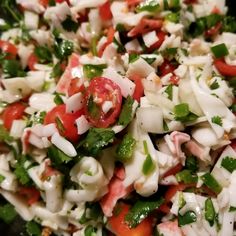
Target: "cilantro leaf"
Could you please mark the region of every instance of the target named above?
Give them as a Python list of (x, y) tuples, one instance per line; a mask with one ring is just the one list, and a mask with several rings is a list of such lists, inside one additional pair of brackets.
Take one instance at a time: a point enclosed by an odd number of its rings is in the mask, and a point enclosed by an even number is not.
[(91, 128), (88, 133), (84, 140), (81, 141), (78, 146), (78, 149), (83, 152), (87, 155), (97, 156), (102, 149), (103, 148), (107, 146), (108, 144), (113, 142), (115, 137), (115, 133), (111, 129), (99, 128)]
[(56, 167), (64, 163), (69, 163), (67, 162), (71, 161), (71, 157), (67, 156), (67, 155), (56, 147), (56, 146), (53, 145), (49, 147), (47, 151), (48, 155), (48, 156), (50, 159), (52, 163), (52, 165)]
[(30, 221), (26, 223), (26, 232), (27, 232), (29, 236), (41, 236), (42, 230), (41, 231), (41, 226), (37, 223), (34, 221)]
[(236, 170), (236, 159), (232, 158), (232, 157), (227, 156), (223, 158), (221, 164), (221, 166), (227, 170), (231, 173), (235, 170)]
[(26, 74), (26, 72), (22, 70), (21, 66), (19, 62), (19, 61), (13, 59), (11, 60), (4, 60), (0, 63), (2, 63), (2, 70), (5, 75), (6, 78), (20, 77), (24, 77)]
[(101, 76), (103, 72), (103, 68), (104, 69), (108, 66), (105, 64), (94, 65), (92, 64), (87, 64), (83, 66), (83, 70), (85, 77), (91, 79), (95, 77)]
[(0, 219), (2, 219), (5, 223), (9, 224), (10, 223), (14, 220), (17, 215), (17, 211), (16, 213), (14, 206), (9, 203), (6, 204), (2, 206), (0, 206)]
[(144, 201), (140, 200), (136, 202), (125, 217), (125, 222), (132, 228), (136, 227), (139, 223), (147, 217), (151, 212), (160, 207), (160, 205), (165, 201), (162, 198), (156, 201)]
[(134, 100), (133, 101), (132, 97), (128, 96), (123, 105), (122, 108), (119, 118), (118, 123), (120, 125), (126, 126), (127, 125), (131, 122), (132, 118), (132, 111)]
[(215, 116), (211, 118), (212, 123), (214, 123), (220, 126), (222, 126), (222, 118), (219, 116)]
[(34, 53), (37, 57), (38, 58), (40, 63), (48, 63), (52, 61), (52, 54), (50, 50), (47, 46), (37, 46), (36, 48), (35, 46)]
[(1, 126), (0, 124), (0, 141), (6, 142), (10, 142), (14, 140), (13, 137), (11, 137), (9, 133), (2, 124)]
[(71, 32), (71, 31), (76, 32), (79, 26), (79, 24), (72, 19), (71, 16), (67, 16), (67, 17), (61, 24), (64, 29), (65, 30)]
[(22, 185), (30, 185), (32, 181), (31, 180), (26, 169), (25, 170), (24, 164), (27, 160), (27, 156), (23, 155), (17, 160), (17, 164), (16, 162), (14, 173), (19, 181)]

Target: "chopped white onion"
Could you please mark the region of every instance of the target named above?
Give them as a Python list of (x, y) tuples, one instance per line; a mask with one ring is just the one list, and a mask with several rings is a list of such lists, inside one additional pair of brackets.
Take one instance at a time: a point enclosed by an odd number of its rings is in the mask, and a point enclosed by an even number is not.
[(77, 131), (79, 135), (83, 134), (88, 131), (89, 127), (90, 129), (90, 125), (89, 123), (84, 115), (81, 116), (75, 120), (77, 127)]
[(156, 31), (152, 31), (147, 33), (143, 35), (142, 36), (143, 40), (145, 44), (148, 48), (154, 44), (159, 40), (156, 34)]
[(74, 113), (79, 110), (83, 107), (84, 101), (82, 93), (78, 92), (80, 93), (77, 93), (68, 98), (65, 103), (66, 105), (66, 113)]

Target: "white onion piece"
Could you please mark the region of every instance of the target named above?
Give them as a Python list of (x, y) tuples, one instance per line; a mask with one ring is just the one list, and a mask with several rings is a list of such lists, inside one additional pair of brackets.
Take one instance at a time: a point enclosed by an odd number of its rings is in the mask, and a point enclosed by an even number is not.
[(24, 21), (26, 28), (30, 30), (34, 30), (38, 28), (39, 20), (39, 15), (30, 11), (26, 11), (28, 10), (24, 11)]
[(71, 4), (74, 6), (73, 9), (74, 12), (78, 12), (87, 8), (95, 8), (105, 3), (107, 1), (105, 0), (70, 0)]
[(35, 93), (30, 97), (29, 102), (30, 107), (34, 108), (39, 111), (49, 111), (57, 105), (54, 102), (54, 96), (52, 94), (46, 93)]
[(135, 86), (135, 85), (132, 81), (125, 77), (123, 77), (114, 70), (113, 68), (109, 67), (103, 71), (103, 76), (111, 80), (119, 86), (121, 90), (122, 96), (127, 97), (128, 95), (132, 96), (134, 92)]
[(77, 127), (77, 131), (79, 135), (83, 134), (88, 131), (89, 127), (90, 129), (90, 125), (89, 123), (84, 115), (81, 116), (75, 120)]
[(11, 127), (10, 134), (12, 137), (19, 138), (22, 136), (24, 128), (26, 127), (26, 121), (24, 120), (13, 120), (12, 126)]
[(28, 72), (26, 79), (28, 84), (30, 88), (36, 91), (40, 92), (44, 84), (45, 78), (46, 78), (46, 74), (45, 71), (32, 71)]
[(161, 109), (157, 107), (139, 107), (136, 113), (137, 119), (137, 121), (139, 125), (144, 131), (154, 133), (163, 133), (165, 132), (163, 128), (163, 114)]
[(102, 25), (102, 21), (100, 16), (99, 11), (98, 9), (91, 9), (89, 12), (88, 16), (90, 24), (92, 34), (97, 35), (99, 35), (101, 33)]
[(0, 175), (4, 177), (5, 179), (0, 183), (0, 187), (5, 190), (11, 191), (15, 192), (17, 190), (18, 184), (17, 180), (15, 175), (9, 171), (8, 171), (1, 169), (0, 170)]
[(83, 107), (84, 101), (82, 93), (78, 92), (80, 93), (77, 93), (68, 98), (65, 103), (66, 105), (66, 113), (74, 113), (79, 110)]
[(137, 39), (134, 39), (125, 44), (125, 49), (129, 52), (141, 52), (142, 50), (142, 48), (139, 43)]
[(29, 45), (25, 46), (24, 44), (19, 44), (18, 47), (18, 54), (20, 58), (21, 64), (23, 69), (27, 67), (25, 66), (27, 66), (29, 57), (32, 53), (34, 49), (35, 48), (31, 45)]
[(77, 153), (74, 147), (71, 143), (56, 132), (57, 133), (54, 133), (51, 139), (51, 142), (59, 149), (67, 155), (71, 157), (73, 157), (77, 155)]
[(156, 34), (156, 31), (152, 31), (147, 33), (146, 33), (142, 35), (143, 40), (146, 46), (149, 47), (156, 43), (159, 39), (158, 38)]
[(50, 31), (47, 31), (42, 29), (38, 29), (36, 30), (31, 30), (29, 33), (32, 38), (33, 39), (40, 45), (50, 45), (52, 41), (52, 40), (51, 36)]
[(146, 62), (143, 58), (139, 58), (138, 60), (134, 61), (134, 62), (129, 64), (128, 70), (127, 72), (127, 76), (138, 75), (141, 77), (147, 77), (150, 73), (155, 72), (155, 69)]
[(43, 12), (44, 12), (45, 9), (42, 4), (40, 4), (38, 0), (30, 0), (32, 1), (26, 0), (16, 0), (16, 3), (21, 5), (23, 8), (28, 10), (31, 11), (35, 12), (39, 14)]

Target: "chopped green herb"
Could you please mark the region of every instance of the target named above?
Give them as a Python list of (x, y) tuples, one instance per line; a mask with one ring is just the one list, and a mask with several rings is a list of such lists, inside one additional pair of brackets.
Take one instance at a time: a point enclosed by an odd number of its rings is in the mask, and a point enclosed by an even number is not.
[(97, 43), (98, 41), (97, 36), (94, 36), (91, 41), (91, 51), (94, 56), (97, 56)]
[(189, 107), (187, 103), (183, 103), (179, 104), (174, 107), (174, 111), (175, 119), (176, 120), (183, 122), (190, 122), (195, 121), (198, 117), (194, 113), (190, 112)]
[(182, 182), (186, 184), (195, 183), (197, 182), (198, 178), (197, 176), (193, 175), (192, 174), (190, 170), (184, 170), (180, 172), (179, 171), (176, 175), (176, 178), (178, 182)]
[(87, 135), (84, 140), (81, 141), (78, 146), (78, 149), (85, 153), (87, 155), (97, 156), (101, 150), (109, 144), (113, 142), (115, 137), (115, 133), (111, 129), (99, 128), (90, 128), (90, 129)]
[(92, 79), (92, 78), (101, 76), (103, 72), (103, 68), (104, 69), (108, 66), (105, 64), (94, 65), (92, 64), (87, 64), (83, 66), (83, 71), (86, 78)]
[(167, 20), (171, 22), (178, 23), (180, 19), (180, 15), (181, 14), (177, 13), (171, 12), (173, 13), (169, 13), (165, 18)]
[(60, 118), (58, 117), (56, 117), (55, 120), (57, 127), (58, 128), (60, 132), (65, 132), (65, 128)]
[(223, 158), (221, 164), (221, 166), (227, 170), (231, 173), (235, 170), (236, 170), (236, 159), (232, 158), (232, 157), (227, 156)]
[(210, 86), (210, 89), (214, 90), (219, 88), (219, 84), (216, 79)]
[(125, 162), (131, 160), (136, 143), (135, 139), (129, 134), (126, 134), (123, 139), (121, 143), (118, 146), (116, 150), (117, 160), (122, 161), (120, 162)]
[(55, 104), (60, 105), (60, 104), (64, 104), (64, 102), (59, 93), (55, 93), (55, 95), (54, 100)]
[(2, 124), (1, 126), (0, 124), (0, 141), (7, 142), (12, 142), (14, 140), (13, 137), (11, 137), (9, 133)]
[(74, 47), (73, 42), (59, 38), (56, 38), (54, 45), (54, 52), (56, 57), (61, 60), (65, 59), (72, 54), (72, 53), (74, 49)]
[(169, 128), (166, 121), (163, 119), (163, 130), (165, 131), (169, 131)]
[(8, 203), (2, 206), (0, 206), (0, 219), (4, 221), (5, 223), (9, 224), (14, 220), (17, 215), (16, 211), (15, 210), (14, 206)]
[(184, 214), (185, 215), (178, 214), (178, 225), (181, 227), (185, 225), (193, 223), (197, 221), (197, 217), (195, 212), (191, 211), (189, 211)]
[(173, 96), (173, 85), (171, 84), (167, 86), (165, 90), (165, 94), (166, 92), (168, 96), (168, 99), (172, 100)]
[(168, 0), (163, 0), (164, 10), (169, 10), (169, 7)]
[(211, 190), (217, 194), (219, 194), (221, 192), (222, 188), (221, 186), (216, 180), (210, 173), (207, 173), (202, 176), (201, 177), (201, 178), (206, 186), (211, 189)]
[(151, 65), (154, 61), (155, 63), (156, 58), (152, 57), (154, 58), (146, 57), (142, 57), (147, 63)]
[(40, 225), (34, 221), (30, 221), (26, 223), (26, 232), (27, 232), (29, 236), (41, 236), (42, 234), (42, 230)]
[(71, 32), (76, 32), (79, 26), (79, 24), (72, 19), (71, 16), (67, 16), (67, 17), (64, 21), (63, 20), (61, 24), (64, 30)]
[(230, 32), (235, 33), (236, 31), (236, 21), (235, 17), (229, 16), (225, 16), (223, 17), (222, 26), (222, 31), (225, 32)]
[(179, 192), (179, 197), (178, 201), (179, 209), (181, 209), (186, 203), (185, 199), (184, 198), (183, 192)]
[(26, 162), (27, 158), (28, 157), (23, 155), (17, 160), (17, 164), (16, 162), (14, 173), (19, 181), (22, 185), (29, 185), (31, 182), (31, 180), (26, 169), (24, 167), (24, 163)]
[(129, 55), (129, 63), (132, 63), (139, 59), (140, 57), (138, 54), (132, 53), (130, 54)]
[(0, 185), (5, 179), (5, 177), (4, 176), (0, 174)]
[(209, 222), (210, 226), (213, 226), (214, 225), (215, 215), (215, 211), (213, 203), (211, 199), (212, 198), (207, 198), (207, 200), (205, 202), (205, 219)]
[(220, 126), (222, 126), (222, 118), (218, 116), (215, 116), (211, 118), (212, 123), (214, 123)]
[(47, 63), (52, 62), (52, 54), (50, 50), (47, 46), (37, 46), (36, 48), (35, 46), (34, 53), (37, 57), (38, 58), (40, 63)]
[(96, 235), (97, 229), (91, 225), (87, 225), (89, 226), (86, 226), (84, 233), (85, 236), (96, 236), (97, 234)]
[(235, 212), (236, 211), (236, 207), (232, 206), (230, 206), (229, 211), (230, 212)]
[(26, 74), (26, 72), (22, 70), (22, 69), (20, 65), (19, 61), (12, 59), (14, 60), (3, 60), (1, 63), (3, 73), (4, 73), (6, 78), (20, 77), (24, 77)]
[(136, 8), (136, 12), (139, 12), (146, 11), (154, 13), (160, 10), (160, 5), (156, 2), (158, 1), (152, 0), (148, 1), (145, 1), (139, 4)]
[(125, 217), (125, 220), (128, 225), (132, 228), (136, 227), (139, 223), (147, 217), (150, 213), (156, 209), (158, 209), (160, 206), (164, 201), (162, 198), (156, 201), (142, 201), (140, 200), (136, 202)]
[(55, 64), (52, 71), (51, 76), (53, 78), (59, 78), (63, 73), (62, 66), (61, 68), (61, 63), (59, 62)]
[(122, 44), (118, 42), (118, 41), (114, 36), (113, 41), (114, 45), (115, 44), (117, 48), (117, 52), (120, 53), (121, 53), (125, 52), (125, 48)]
[(134, 100), (133, 99), (131, 96), (128, 96), (123, 105), (122, 108), (119, 118), (118, 123), (120, 125), (126, 126), (127, 125), (132, 121), (132, 113)]
[(177, 52), (177, 48), (173, 47), (174, 48), (166, 48), (163, 52), (162, 50), (162, 54), (165, 56), (163, 57), (175, 56)]
[(152, 158), (149, 153), (146, 157), (146, 158), (143, 164), (142, 171), (144, 175), (148, 175), (154, 171), (155, 170), (155, 166), (153, 162)]
[(126, 30), (125, 26), (123, 24), (119, 23), (116, 25), (116, 31), (121, 32), (125, 32)]
[(192, 155), (193, 156), (189, 156), (186, 158), (185, 165), (186, 169), (190, 170), (192, 173), (196, 173), (196, 172), (198, 169), (198, 164), (197, 159), (196, 157)]
[(179, 11), (180, 9), (180, 0), (170, 0), (169, 3), (169, 9), (173, 10), (174, 11)]
[(222, 44), (219, 44), (215, 46), (211, 47), (211, 50), (214, 55), (216, 58), (220, 58), (228, 55), (229, 53), (229, 52), (225, 44), (224, 43), (220, 43)]
[(64, 163), (69, 163), (67, 162), (71, 161), (71, 157), (70, 157), (56, 147), (56, 146), (53, 145), (49, 147), (47, 151), (48, 156), (50, 159), (52, 163), (53, 164), (51, 165), (56, 167)]

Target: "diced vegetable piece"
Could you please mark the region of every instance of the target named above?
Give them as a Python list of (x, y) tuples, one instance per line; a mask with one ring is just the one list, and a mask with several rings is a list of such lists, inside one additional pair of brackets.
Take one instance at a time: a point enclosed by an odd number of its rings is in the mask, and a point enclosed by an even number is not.
[(180, 227), (185, 225), (193, 223), (197, 221), (197, 217), (195, 212), (191, 211), (186, 212), (184, 215), (182, 215), (178, 214), (178, 224)]
[(2, 206), (0, 206), (0, 219), (4, 221), (5, 223), (9, 224), (14, 220), (17, 215), (16, 211), (15, 210), (14, 206), (8, 203)]
[(83, 66), (83, 70), (85, 77), (91, 79), (95, 77), (98, 77), (102, 75), (103, 69), (105, 69), (107, 67), (106, 64), (94, 65), (91, 64), (87, 64)]
[(214, 118), (213, 116), (211, 120), (212, 122), (213, 123), (214, 123), (220, 126), (222, 126), (222, 118), (218, 116), (214, 116)]
[(218, 44), (218, 45), (211, 47), (211, 50), (216, 58), (220, 58), (228, 55), (229, 53), (227, 48), (225, 44), (223, 42), (222, 44)]
[(118, 160), (122, 162), (125, 162), (131, 160), (134, 149), (136, 142), (134, 138), (129, 134), (126, 134), (123, 139), (122, 141), (118, 146), (116, 150), (117, 157), (117, 161)]
[(160, 9), (160, 5), (156, 2), (158, 1), (152, 0), (150, 1), (145, 1), (141, 3), (141, 4), (136, 7), (136, 11), (139, 12), (145, 11), (152, 12), (153, 12), (153, 13), (158, 11)]
[(209, 197), (207, 200), (206, 198), (205, 205), (205, 219), (209, 222), (210, 226), (213, 226), (214, 225), (215, 217), (216, 216), (214, 206), (212, 201)]
[(221, 192), (222, 188), (221, 186), (216, 180), (210, 173), (207, 173), (202, 176), (201, 177), (201, 178), (206, 186), (211, 189), (211, 190), (217, 194), (219, 194)]
[(176, 177), (178, 182), (182, 182), (186, 184), (195, 183), (196, 183), (198, 178), (197, 177), (197, 176), (192, 175), (190, 170), (184, 170), (176, 174)]
[(122, 108), (121, 112), (119, 117), (118, 124), (125, 126), (129, 124), (131, 122), (132, 118), (132, 111), (134, 100), (129, 96), (128, 96), (123, 105)]
[(164, 201), (162, 198), (156, 201), (141, 201), (141, 200), (136, 202), (125, 217), (125, 220), (128, 225), (132, 228), (136, 227), (136, 226), (144, 220), (150, 213), (156, 209), (158, 209), (160, 206)]
[(236, 159), (232, 158), (232, 157), (227, 156), (223, 158), (221, 164), (221, 166), (227, 170), (231, 173), (235, 170), (236, 170)]
[(30, 221), (26, 223), (26, 232), (27, 232), (29, 236), (41, 236), (42, 230), (40, 225), (34, 221)]

